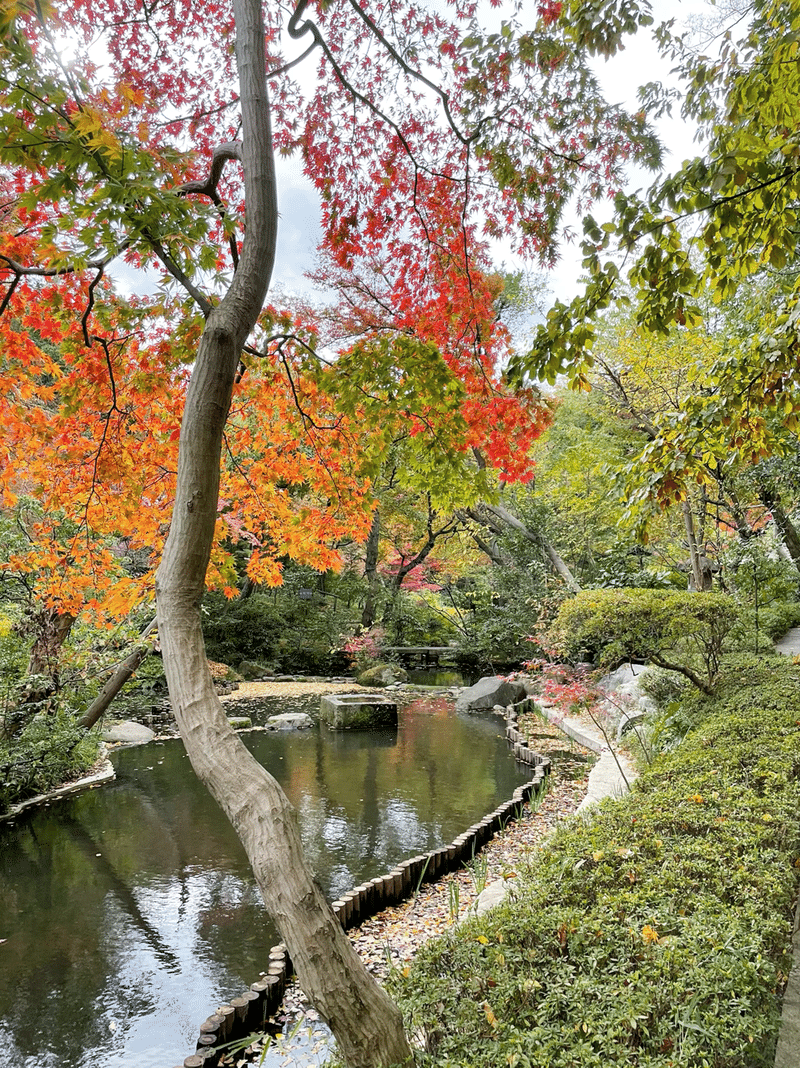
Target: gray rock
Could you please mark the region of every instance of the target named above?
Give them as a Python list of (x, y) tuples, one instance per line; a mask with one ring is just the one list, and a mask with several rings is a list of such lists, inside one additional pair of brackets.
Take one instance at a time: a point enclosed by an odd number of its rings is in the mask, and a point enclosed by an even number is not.
[(266, 724), (267, 728), (271, 730), (298, 730), (307, 729), (313, 726), (313, 721), (310, 716), (305, 713), (285, 713), (269, 717)]
[(456, 701), (456, 711), (463, 712), (486, 710), (490, 710), (497, 705), (502, 706), (504, 712), (507, 705), (512, 704), (526, 696), (524, 686), (518, 682), (510, 682), (500, 677), (494, 676), (489, 676), (481, 679), (472, 686), (465, 689), (461, 692)]
[(252, 661), (244, 660), (239, 664), (238, 672), (245, 681), (258, 680), (269, 675), (269, 669), (262, 664)]
[(637, 664), (626, 664), (601, 679), (599, 688), (609, 694), (609, 698), (602, 702), (600, 708), (609, 721), (610, 733), (616, 733), (618, 740), (629, 729), (656, 711), (654, 702), (643, 691), (640, 686), (640, 678), (648, 668)]
[(501, 903), (508, 895), (509, 889), (507, 880), (503, 879), (499, 879), (488, 884), (480, 894), (474, 904), (474, 913), (479, 916), (484, 914)]
[(131, 721), (123, 721), (106, 726), (102, 736), (105, 742), (127, 745), (139, 745), (148, 743), (156, 737), (155, 731), (141, 724)]
[(252, 721), (250, 717), (242, 716), (229, 716), (228, 721), (234, 729), (244, 729), (252, 727)]

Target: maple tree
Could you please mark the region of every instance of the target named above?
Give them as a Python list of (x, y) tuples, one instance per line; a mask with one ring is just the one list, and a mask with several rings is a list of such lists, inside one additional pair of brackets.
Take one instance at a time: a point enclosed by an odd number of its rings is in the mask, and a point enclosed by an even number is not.
[[(154, 564), (159, 634), (173, 709), (192, 764), (235, 826), (303, 985), (332, 1029), (348, 1065), (401, 1064), (411, 1059), (398, 1011), (362, 967), (303, 859), (293, 814), (279, 787), (250, 756), (224, 717), (205, 661), (199, 606), (207, 581), (225, 587), (230, 561), (224, 539), (251, 541), (248, 575), (259, 583), (278, 582), (283, 555), (326, 568), (335, 562), (334, 542), (344, 532), (367, 535), (370, 471), (402, 423), (425, 471), (437, 453), (452, 474), (475, 446), (509, 479), (529, 474), (525, 445), (542, 421), (534, 398), (505, 387), (498, 370), (506, 340), (491, 311), (497, 289), (489, 269), (487, 239), (507, 234), (520, 252), (553, 259), (560, 212), (576, 190), (584, 203), (620, 184), (623, 164), (634, 154), (657, 155), (642, 121), (604, 103), (561, 4), (543, 3), (528, 25), (520, 5), (492, 31), (482, 30), (473, 2), (437, 7), (395, 2), (372, 10), (354, 0), (291, 6), (242, 0), (132, 6), (123, 0), (47, 5), (10, 0), (1, 9), (0, 158), (6, 192), (0, 214), (0, 353), (9, 434), (3, 444), (3, 503), (25, 490), (45, 502), (30, 556), (10, 566), (38, 571), (47, 603), (65, 613), (84, 607), (114, 615), (143, 594), (153, 576), (127, 574), (120, 547), (149, 550)], [(342, 345), (329, 368), (321, 360), (319, 319), (263, 307), (274, 263), (278, 222), (274, 152), (299, 152), (322, 197), (326, 276), (339, 289)], [(157, 271), (162, 282), (154, 295), (123, 300), (106, 277), (115, 261)], [(608, 50), (635, 27), (621, 7), (596, 32)], [(318, 59), (316, 89), (307, 97), (291, 76), (296, 63)]]

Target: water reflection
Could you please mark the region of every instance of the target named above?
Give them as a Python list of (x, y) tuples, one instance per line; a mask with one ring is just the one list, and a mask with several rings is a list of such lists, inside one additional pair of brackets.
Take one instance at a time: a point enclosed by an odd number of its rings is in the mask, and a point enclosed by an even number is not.
[[(192, 773), (180, 740), (116, 752), (117, 782), (38, 811), (0, 829), (0, 940), (0, 1038), (6, 1068), (171, 1068), (191, 1050), (199, 1023), (215, 1005), (239, 993), (264, 968), (265, 952), (278, 938), (264, 913), (241, 847), (230, 826)], [(332, 897), (394, 865), (400, 859), (447, 842), (512, 791), (525, 778), (510, 759), (497, 719), (455, 716), (442, 702), (403, 710), (398, 732), (335, 734), (325, 730), (245, 735), (257, 758), (279, 779), (298, 811), (304, 845), (323, 886)]]

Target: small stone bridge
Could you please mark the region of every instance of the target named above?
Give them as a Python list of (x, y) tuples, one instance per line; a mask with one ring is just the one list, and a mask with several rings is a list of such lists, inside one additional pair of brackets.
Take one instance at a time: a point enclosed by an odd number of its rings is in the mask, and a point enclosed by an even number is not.
[(423, 667), (437, 666), (443, 661), (448, 660), (453, 661), (457, 651), (455, 647), (447, 646), (393, 646), (384, 648), (383, 652), (405, 664), (416, 663)]

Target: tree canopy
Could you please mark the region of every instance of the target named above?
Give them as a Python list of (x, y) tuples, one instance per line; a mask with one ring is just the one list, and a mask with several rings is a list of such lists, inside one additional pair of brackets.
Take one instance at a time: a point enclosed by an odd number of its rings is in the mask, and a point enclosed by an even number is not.
[[(708, 308), (730, 300), (752, 279), (771, 280), (771, 301), (762, 310), (758, 327), (728, 338), (725, 349), (706, 371), (711, 396), (705, 390), (688, 401), (665, 451), (685, 454), (734, 453), (752, 462), (773, 450), (775, 420), (795, 435), (797, 428), (797, 208), (800, 174), (797, 138), (799, 20), (795, 6), (782, 0), (755, 0), (698, 46), (696, 38), (677, 34), (669, 22), (656, 32), (663, 54), (675, 62), (675, 81), (667, 86), (652, 83), (641, 90), (642, 111), (654, 117), (677, 106), (698, 124), (705, 150), (670, 175), (660, 178), (645, 195), (617, 193), (614, 220), (601, 226), (589, 215), (584, 222), (583, 265), (589, 277), (585, 291), (570, 304), (556, 303), (539, 331), (532, 351), (516, 360), (515, 372), (549, 378), (566, 371), (575, 387), (585, 387), (596, 336), (595, 318), (616, 299), (631, 300), (639, 327), (654, 334), (681, 333), (708, 319)], [(685, 490), (683, 471), (676, 482), (674, 465), (654, 490), (666, 499)], [(621, 288), (623, 278), (633, 289), (630, 298)]]
[[(81, 573), (80, 600), (98, 609), (122, 548), (149, 550), (153, 557), (133, 597), (154, 578), (159, 634), (172, 706), (191, 761), (238, 833), (303, 984), (334, 1032), (345, 1060), (354, 1066), (408, 1062), (411, 1056), (398, 1011), (369, 978), (305, 864), (292, 810), (275, 781), (254, 761), (225, 718), (206, 663), (199, 609), (208, 578), (225, 585), (228, 541), (250, 541), (250, 578), (277, 582), (283, 556), (328, 566), (342, 534), (367, 535), (370, 464), (402, 432), (424, 473), (433, 455), (481, 480), (487, 463), (511, 480), (530, 476), (526, 446), (544, 422), (536, 393), (510, 389), (500, 373), (508, 338), (497, 318), (488, 241), (503, 234), (523, 253), (553, 259), (560, 212), (576, 190), (583, 205), (619, 185), (629, 158), (658, 158), (642, 120), (604, 103), (586, 61), (586, 49), (558, 4), (542, 3), (533, 18), (521, 4), (485, 28), (477, 4), (420, 5), (399, 0), (374, 9), (355, 0), (263, 6), (256, 0), (130, 6), (123, 0), (49, 4), (12, 0), (1, 13), (0, 166), (8, 191), (0, 216), (0, 356), (12, 433), (4, 449), (4, 503), (27, 491), (41, 499), (43, 515), (29, 528), (33, 556), (12, 566), (39, 572), (50, 608), (67, 616), (78, 606), (72, 580)], [(264, 308), (275, 260), (278, 213), (275, 153), (298, 154), (323, 201), (323, 269), (339, 295), (332, 356), (320, 348), (324, 323), (304, 309)], [(115, 261), (157, 272), (157, 292), (124, 299), (107, 279)], [(648, 16), (630, 19), (624, 4), (587, 43), (610, 48)], [(315, 63), (315, 86), (307, 95), (293, 77), (297, 65)]]

